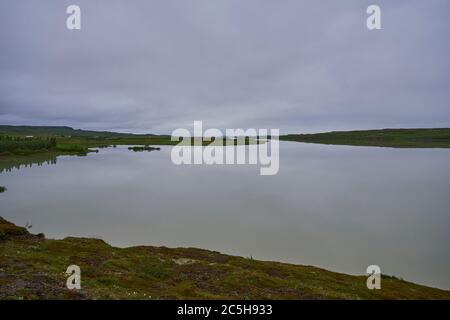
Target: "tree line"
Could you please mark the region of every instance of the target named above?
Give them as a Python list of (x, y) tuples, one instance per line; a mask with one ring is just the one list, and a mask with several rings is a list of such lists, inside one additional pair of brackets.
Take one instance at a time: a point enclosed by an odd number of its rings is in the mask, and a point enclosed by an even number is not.
[(41, 137), (26, 137), (4, 136), (0, 136), (0, 153), (26, 154), (30, 152), (34, 152), (40, 150), (51, 150), (56, 148), (56, 138), (52, 137), (45, 138)]

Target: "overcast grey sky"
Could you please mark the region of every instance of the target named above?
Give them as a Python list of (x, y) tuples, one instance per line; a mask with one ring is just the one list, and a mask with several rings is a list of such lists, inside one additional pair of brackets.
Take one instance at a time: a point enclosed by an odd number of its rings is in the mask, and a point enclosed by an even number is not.
[[(103, 0), (0, 0), (0, 124), (69, 125), (77, 128), (142, 132), (170, 133), (176, 127), (191, 127), (194, 120), (204, 120), (204, 126), (222, 128), (280, 128), (283, 133), (390, 127), (450, 127), (450, 0), (393, 0), (389, 1), (341, 0), (135, 0), (131, 1)], [(71, 4), (80, 5), (82, 12), (82, 28), (79, 32), (66, 30), (66, 7)], [(377, 3), (382, 9), (382, 31), (369, 31), (366, 27), (366, 7)]]

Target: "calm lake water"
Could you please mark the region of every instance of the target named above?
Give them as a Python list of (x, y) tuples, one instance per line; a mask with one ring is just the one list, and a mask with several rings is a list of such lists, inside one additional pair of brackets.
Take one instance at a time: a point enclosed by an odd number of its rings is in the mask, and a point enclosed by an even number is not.
[(55, 162), (0, 173), (0, 184), (9, 188), (4, 194), (0, 194), (0, 215), (19, 225), (32, 224), (32, 233), (42, 232), (52, 239), (73, 236), (99, 237), (116, 246), (149, 245), (176, 247), (196, 247), (265, 260), (273, 260), (317, 266), (344, 273), (364, 274), (368, 265), (375, 264), (380, 266), (383, 273), (396, 275), (410, 281), (442, 288), (450, 289), (450, 149), (399, 149), (317, 145), (282, 141), (280, 145), (280, 172), (274, 176), (260, 176), (258, 167), (247, 165), (221, 166), (175, 166), (170, 159), (170, 146), (162, 146), (161, 151), (134, 153), (123, 146), (105, 149), (85, 157), (59, 156)]

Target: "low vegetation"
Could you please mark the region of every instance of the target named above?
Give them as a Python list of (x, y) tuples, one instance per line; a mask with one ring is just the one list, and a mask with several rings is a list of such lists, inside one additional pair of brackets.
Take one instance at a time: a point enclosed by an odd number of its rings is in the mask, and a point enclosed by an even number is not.
[(6, 191), (6, 187), (0, 186), (0, 193), (2, 193)]
[[(31, 235), (26, 228), (20, 227), (0, 218), (0, 299), (450, 299), (450, 292), (410, 283), (394, 277), (382, 276), (382, 290), (368, 290), (366, 286), (366, 276), (354, 276), (332, 272), (315, 267), (254, 260), (255, 259), (226, 255), (213, 251), (191, 248), (174, 248), (143, 246), (126, 248), (115, 248), (101, 240), (69, 237), (62, 240), (45, 239), (44, 235)], [(65, 288), (66, 278), (65, 271), (72, 263), (81, 267), (81, 290), (69, 290)]]
[[(50, 153), (86, 155), (89, 152), (93, 152), (92, 148), (101, 148), (114, 147), (118, 145), (133, 145), (133, 151), (149, 151), (158, 149), (149, 145), (175, 145), (179, 143), (178, 141), (172, 141), (171, 136), (147, 134), (141, 135), (135, 134), (100, 131), (77, 130), (69, 127), (59, 127), (19, 126), (10, 126), (0, 125), (0, 161), (6, 158), (19, 157), (46, 153)], [(222, 144), (242, 144), (237, 140), (228, 140), (224, 138)], [(207, 145), (212, 141), (206, 141), (198, 142), (197, 138), (191, 138), (191, 144), (200, 143)], [(244, 143), (249, 144), (258, 143), (255, 139), (251, 139), (247, 137)]]
[(26, 155), (38, 152), (45, 152), (53, 150), (56, 148), (56, 138), (27, 137), (4, 136), (0, 136), (0, 155), (10, 154), (21, 155)]
[(10, 126), (0, 125), (0, 159), (28, 156), (38, 154), (71, 154), (84, 155), (92, 151), (91, 148), (105, 148), (110, 146), (125, 145), (173, 145), (178, 143), (175, 141), (171, 141), (171, 137), (163, 135), (159, 136), (150, 134), (142, 135), (101, 131), (96, 131), (78, 130), (68, 127), (22, 126)]
[(450, 128), (443, 128), (439, 129), (391, 129), (375, 130), (353, 131), (341, 131), (311, 134), (292, 134), (280, 136), (280, 140), (289, 141), (295, 141), (309, 143), (314, 143), (338, 145), (369, 146), (404, 148), (450, 148)]
[(89, 149), (78, 144), (74, 143), (57, 143), (57, 137), (32, 137), (10, 136), (0, 136), (0, 157), (23, 156), (27, 156), (42, 153), (58, 152), (64, 154), (88, 154)]

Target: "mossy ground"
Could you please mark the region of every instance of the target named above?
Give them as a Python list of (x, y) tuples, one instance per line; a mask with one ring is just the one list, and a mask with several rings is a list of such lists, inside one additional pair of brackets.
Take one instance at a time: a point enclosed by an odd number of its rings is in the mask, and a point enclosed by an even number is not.
[[(0, 217), (0, 299), (450, 299), (450, 292), (418, 285), (391, 277), (382, 277), (382, 290), (367, 290), (365, 276), (354, 276), (336, 273), (314, 267), (272, 262), (268, 262), (227, 255), (212, 251), (192, 248), (173, 248), (144, 246), (125, 248), (115, 248), (101, 240), (69, 237), (62, 240), (45, 239), (43, 235), (32, 235), (24, 228), (15, 226)], [(65, 271), (72, 263), (81, 267), (81, 290), (69, 290), (65, 288), (66, 278)]]

